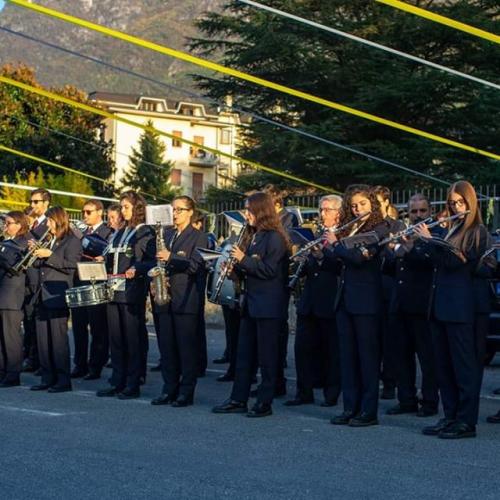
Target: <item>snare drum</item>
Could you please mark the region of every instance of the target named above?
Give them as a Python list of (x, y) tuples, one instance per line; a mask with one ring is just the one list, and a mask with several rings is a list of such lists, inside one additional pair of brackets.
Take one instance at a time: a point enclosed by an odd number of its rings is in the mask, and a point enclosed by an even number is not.
[(73, 308), (105, 304), (111, 302), (113, 298), (113, 288), (109, 286), (107, 282), (105, 283), (100, 283), (84, 286), (74, 287), (66, 290), (66, 302), (69, 308)]

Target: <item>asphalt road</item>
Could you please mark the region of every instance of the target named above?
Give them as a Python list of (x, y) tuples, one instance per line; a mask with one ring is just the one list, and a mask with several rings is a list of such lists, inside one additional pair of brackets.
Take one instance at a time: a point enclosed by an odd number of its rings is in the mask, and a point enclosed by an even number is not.
[[(277, 399), (273, 417), (253, 420), (241, 415), (217, 415), (210, 413), (210, 408), (228, 396), (231, 384), (215, 382), (215, 378), (221, 371), (220, 365), (210, 364), (207, 377), (199, 381), (194, 407), (185, 408), (153, 407), (148, 403), (161, 391), (160, 374), (151, 374), (139, 400), (125, 401), (95, 398), (95, 390), (105, 385), (104, 381), (76, 382), (72, 393), (54, 394), (29, 392), (28, 386), (38, 380), (31, 375), (23, 376), (24, 387), (1, 390), (0, 395), (0, 489), (3, 499), (156, 499), (160, 498), (193, 499), (203, 498), (274, 499), (388, 499), (397, 498), (500, 499), (500, 427), (484, 423), (485, 417), (500, 409), (500, 399), (490, 396), (492, 388), (500, 387), (500, 362), (499, 358), (485, 374), (478, 439), (446, 441), (420, 435), (421, 426), (434, 421), (410, 416), (381, 416), (379, 427), (358, 429), (331, 426), (328, 419), (342, 408), (322, 408), (317, 405), (286, 409)], [(209, 331), (209, 360), (222, 354), (223, 332)], [(150, 363), (157, 360), (156, 342), (151, 338)], [(382, 401), (381, 413), (394, 402)], [(289, 393), (294, 393), (293, 380), (289, 380)], [(294, 377), (292, 358), (289, 371), (290, 378)]]

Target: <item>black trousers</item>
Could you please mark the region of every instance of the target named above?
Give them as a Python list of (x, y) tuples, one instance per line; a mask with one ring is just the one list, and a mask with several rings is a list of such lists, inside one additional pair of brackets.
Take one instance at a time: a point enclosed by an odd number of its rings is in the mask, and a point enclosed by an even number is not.
[(47, 309), (41, 304), (36, 311), (36, 325), (38, 349), (41, 372), (41, 380), (42, 384), (68, 386), (71, 384), (70, 373), (70, 353), (68, 333), (68, 327), (69, 311), (66, 309)]
[(339, 340), (341, 364), (342, 390), (343, 394), (344, 410), (356, 413), (365, 413), (376, 417), (378, 409), (378, 396), (380, 357), (380, 339), (379, 335), (380, 317), (376, 315), (355, 315), (348, 313), (342, 303), (336, 315)]
[(147, 367), (149, 347), (149, 336), (146, 323), (146, 301), (144, 300), (140, 305), (140, 325), (141, 327), (140, 332), (141, 334), (139, 339), (140, 343), (141, 361), (140, 377), (145, 383), (147, 374)]
[(223, 317), (224, 317), (226, 341), (227, 358), (229, 359), (229, 366), (226, 373), (233, 378), (235, 376), (237, 357), (241, 313), (239, 308), (231, 308), (228, 306), (222, 306)]
[(244, 313), (241, 319), (238, 343), (235, 379), (232, 390), (231, 399), (245, 403), (249, 398), (251, 383), (255, 373), (256, 360), (260, 370), (262, 379), (258, 389), (257, 403), (272, 404), (277, 381), (279, 362), (279, 342), (283, 324), (283, 319), (271, 318), (253, 318)]
[(288, 317), (283, 320), (282, 321), (280, 329), (278, 348), (279, 355), (278, 372), (276, 383), (276, 389), (278, 389), (285, 385), (286, 385), (287, 380), (285, 377), (285, 369), (287, 365), (287, 357), (289, 334)]
[(161, 362), (161, 368), (164, 384), (162, 393), (175, 397), (181, 395), (191, 398), (194, 394), (199, 367), (199, 344), (198, 331), (199, 319), (197, 314), (180, 314), (172, 313), (170, 306), (168, 310), (159, 314), (159, 322)]
[(335, 318), (320, 318), (313, 315), (298, 315), (295, 342), (295, 358), (297, 378), (297, 396), (305, 399), (313, 397), (313, 390), (317, 374), (317, 365), (322, 366), (322, 383), (325, 400), (330, 401), (336, 401), (341, 391), (341, 384), (339, 342)]
[(107, 317), (112, 367), (112, 375), (110, 379), (111, 385), (121, 390), (127, 387), (133, 390), (139, 388), (141, 374), (143, 367), (143, 343), (140, 337), (144, 335), (143, 315), (141, 307), (136, 304), (112, 303), (107, 305)]
[(449, 419), (456, 420), (472, 426), (476, 425), (479, 405), (479, 378), (474, 329), (472, 324), (462, 323), (451, 323), (432, 320), (431, 325), (433, 339), (438, 381), (445, 417)]
[[(109, 359), (109, 341), (107, 319), (106, 314), (107, 306), (104, 304), (95, 306), (75, 308), (71, 310), (74, 341), (75, 347), (73, 361), (77, 369), (85, 372), (89, 371), (99, 375)], [(91, 335), (90, 350), (89, 354), (89, 330)]]
[(198, 359), (198, 375), (204, 374), (207, 368), (208, 361), (207, 356), (207, 343), (206, 330), (205, 317), (204, 313), (205, 303), (203, 302), (200, 312), (198, 316), (198, 322), (197, 335), (199, 344), (198, 349), (199, 358)]
[(382, 361), (381, 378), (385, 389), (394, 389), (397, 383), (398, 365), (398, 341), (397, 334), (396, 317), (388, 312), (389, 306), (388, 302), (384, 302), (383, 307), (383, 313), (381, 317), (381, 327)]
[(20, 375), (22, 369), (23, 355), (23, 341), (20, 330), (23, 314), (22, 310), (0, 310), (0, 381), (13, 382), (19, 381)]
[(398, 314), (394, 323), (397, 335), (398, 383), (398, 399), (401, 405), (409, 406), (417, 404), (416, 371), (416, 354), (419, 361), (422, 374), (422, 383), (421, 390), (423, 399), (422, 406), (432, 409), (437, 409), (439, 397), (437, 380), (434, 359), (432, 336), (429, 322), (425, 316), (410, 314)]
[(23, 347), (24, 357), (31, 366), (36, 370), (39, 366), (39, 362), (37, 342), (36, 320), (35, 313), (35, 306), (33, 303), (34, 299), (33, 294), (27, 293), (25, 296), (25, 304), (23, 308), (24, 315), (23, 320), (23, 328), (24, 332), (23, 341)]

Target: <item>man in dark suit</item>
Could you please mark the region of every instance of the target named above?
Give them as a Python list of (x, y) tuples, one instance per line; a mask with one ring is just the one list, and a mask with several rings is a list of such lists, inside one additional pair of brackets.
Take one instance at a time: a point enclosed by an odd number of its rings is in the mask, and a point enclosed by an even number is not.
[[(321, 406), (335, 406), (341, 389), (340, 378), (340, 367), (338, 338), (335, 317), (335, 303), (338, 275), (341, 266), (339, 261), (320, 249), (316, 249), (308, 256), (304, 266), (305, 284), (297, 306), (297, 326), (295, 342), (295, 356), (297, 376), (297, 390), (295, 398), (286, 402), (285, 406), (295, 406), (314, 403), (313, 391), (315, 370), (316, 366), (321, 365), (323, 390), (325, 399)], [(329, 195), (320, 199), (320, 215), (323, 225), (327, 229), (337, 226), (339, 221), (339, 212), (342, 202), (341, 196)]]
[[(85, 381), (99, 379), (103, 368), (108, 361), (109, 353), (109, 346), (106, 311), (106, 304), (87, 307), (80, 307), (71, 309), (75, 350), (74, 355), (74, 362), (75, 366), (71, 374), (72, 379), (83, 377)], [(87, 227), (83, 234), (82, 244), (84, 248), (81, 262), (93, 261), (97, 255), (92, 244), (94, 238), (98, 241), (107, 241), (112, 233), (112, 229), (103, 223), (103, 215), (104, 207), (101, 201), (92, 199), (86, 202), (82, 210), (83, 220)], [(75, 287), (89, 284), (76, 280)], [(90, 356), (89, 355), (89, 329), (91, 334)]]
[[(26, 286), (23, 323), (24, 331), (23, 347), (24, 355), (24, 360), (23, 371), (28, 372), (32, 372), (38, 370), (39, 366), (34, 309), (35, 295), (39, 287), (38, 279), (39, 275), (38, 271), (32, 268), (27, 270), (26, 275)], [(47, 230), (47, 222), (46, 213), (49, 207), (51, 200), (51, 193), (42, 187), (31, 192), (30, 205), (31, 207), (30, 216), (35, 219), (31, 225), (29, 239), (39, 240)]]
[[(421, 244), (418, 240), (413, 243), (400, 243), (387, 250), (383, 270), (393, 275), (395, 284), (392, 293), (389, 312), (397, 319), (392, 324), (395, 341), (395, 353), (398, 360), (396, 374), (399, 404), (389, 409), (386, 414), (392, 415), (415, 413), (422, 418), (436, 414), (439, 400), (431, 332), (427, 316), (428, 308), (428, 299), (431, 289), (434, 266), (423, 249)], [(430, 216), (430, 203), (423, 194), (415, 194), (410, 198), (408, 207), (410, 224), (417, 224)], [(418, 357), (422, 373), (422, 402), (417, 401), (416, 376), (416, 354)], [(442, 228), (436, 228), (436, 236), (442, 235)]]

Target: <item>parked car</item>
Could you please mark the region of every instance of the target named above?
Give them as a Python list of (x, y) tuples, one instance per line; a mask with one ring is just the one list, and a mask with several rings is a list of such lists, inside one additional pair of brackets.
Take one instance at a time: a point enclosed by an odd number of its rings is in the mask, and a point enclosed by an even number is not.
[[(492, 301), (493, 309), (490, 315), (489, 328), (489, 333), (487, 339), (485, 364), (490, 364), (497, 352), (500, 352), (500, 248), (495, 251), (497, 266), (494, 279), (490, 281), (493, 299)], [(494, 244), (496, 245), (500, 245), (500, 235), (496, 232), (493, 236)]]

